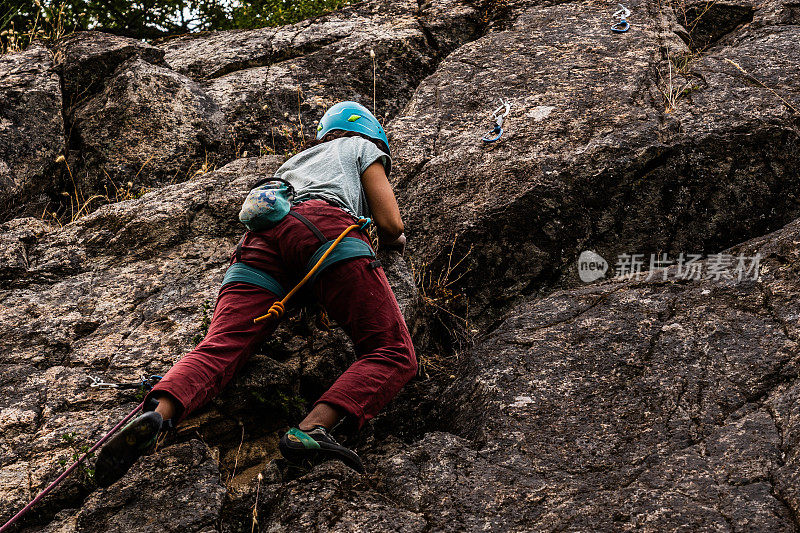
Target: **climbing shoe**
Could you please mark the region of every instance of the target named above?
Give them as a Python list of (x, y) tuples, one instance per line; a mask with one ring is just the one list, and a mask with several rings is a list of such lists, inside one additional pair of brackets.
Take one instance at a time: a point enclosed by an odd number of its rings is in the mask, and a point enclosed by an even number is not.
[(315, 426), (312, 430), (305, 432), (297, 428), (290, 429), (279, 441), (279, 449), (284, 458), (290, 463), (301, 466), (310, 467), (326, 460), (335, 459), (341, 461), (358, 472), (364, 474), (364, 466), (356, 453), (341, 445), (333, 438), (323, 426)]
[(155, 443), (161, 430), (163, 420), (159, 413), (152, 411), (138, 416), (110, 439), (99, 452), (95, 467), (95, 481), (101, 487), (105, 488), (110, 486), (123, 476), (136, 461), (142, 455)]

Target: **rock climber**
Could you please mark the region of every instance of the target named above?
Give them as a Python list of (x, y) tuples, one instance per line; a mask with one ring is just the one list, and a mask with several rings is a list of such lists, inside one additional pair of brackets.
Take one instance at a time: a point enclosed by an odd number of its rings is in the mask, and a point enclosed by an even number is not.
[[(357, 102), (340, 102), (327, 110), (317, 128), (317, 143), (288, 159), (273, 176), (291, 184), (295, 192), (288, 215), (270, 229), (246, 232), (232, 256), (229, 274), (235, 265), (245, 277), (225, 276), (207, 334), (200, 344), (177, 362), (147, 394), (142, 414), (117, 433), (99, 452), (95, 470), (96, 483), (107, 488), (123, 476), (141, 455), (151, 449), (161, 431), (165, 431), (216, 396), (226, 385), (256, 349), (277, 327), (278, 320), (253, 321), (265, 313), (279, 298), (280, 287), (293, 287), (306, 272), (312, 256), (354, 222), (370, 216), (376, 225), (380, 246), (403, 251), (406, 241), (398, 205), (388, 178), (392, 162), (386, 133), (371, 112)], [(349, 233), (367, 253), (333, 262), (318, 274), (310, 288), (310, 296), (320, 302), (331, 319), (344, 329), (354, 343), (357, 359), (315, 403), (304, 419), (280, 438), (279, 449), (289, 463), (308, 465), (335, 458), (363, 473), (363, 464), (355, 452), (337, 443), (329, 431), (347, 416), (358, 429), (377, 414), (417, 372), (417, 362), (411, 338), (392, 290), (363, 229)], [(259, 282), (267, 278), (272, 285)]]

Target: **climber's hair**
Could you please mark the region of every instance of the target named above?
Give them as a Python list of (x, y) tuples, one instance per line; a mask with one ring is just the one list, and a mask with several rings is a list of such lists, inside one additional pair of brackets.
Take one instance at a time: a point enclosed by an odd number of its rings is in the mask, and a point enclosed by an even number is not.
[(310, 147), (339, 138), (357, 136), (364, 138), (372, 142), (381, 150), (386, 153), (390, 153), (388, 148), (384, 142), (367, 136), (367, 135), (357, 132), (348, 131), (335, 129), (330, 131), (324, 135), (322, 139), (312, 141), (308, 146)]

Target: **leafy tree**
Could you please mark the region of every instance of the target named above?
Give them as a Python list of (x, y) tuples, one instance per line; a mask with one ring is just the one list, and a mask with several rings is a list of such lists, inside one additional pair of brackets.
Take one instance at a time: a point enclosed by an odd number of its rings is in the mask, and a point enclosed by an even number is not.
[(338, 9), (352, 2), (352, 0), (302, 0), (298, 1), (280, 0), (254, 0), (231, 3), (223, 0), (202, 0), (196, 3), (195, 8), (200, 16), (201, 29), (206, 30), (245, 28), (255, 28), (269, 26), (278, 26), (298, 22), (332, 10)]
[(95, 30), (147, 40), (189, 32), (286, 25), (348, 5), (352, 0), (140, 0), (4, 0), (0, 6), (0, 40), (3, 50), (21, 48), (34, 38), (52, 39), (73, 31), (84, 30)]

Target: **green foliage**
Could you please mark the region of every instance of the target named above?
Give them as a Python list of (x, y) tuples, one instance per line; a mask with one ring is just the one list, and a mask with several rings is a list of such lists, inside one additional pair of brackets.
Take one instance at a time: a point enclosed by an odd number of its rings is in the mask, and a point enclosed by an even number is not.
[[(88, 444), (78, 445), (77, 443), (76, 434), (73, 432), (68, 432), (61, 435), (61, 439), (67, 444), (68, 444), (72, 451), (70, 459), (62, 458), (58, 461), (59, 465), (63, 467), (67, 465), (68, 462), (72, 464), (89, 451), (90, 447)], [(81, 470), (90, 481), (94, 477), (95, 469), (84, 462)], [(93, 457), (95, 453), (92, 453), (87, 456), (87, 460)]]
[(353, 0), (256, 0), (236, 2), (230, 2), (217, 0), (197, 1), (197, 8), (202, 17), (203, 30), (211, 30), (245, 28), (255, 28), (269, 26), (278, 26), (298, 22), (332, 10), (338, 9), (350, 3)]
[(121, 0), (5, 0), (0, 5), (0, 42), (3, 50), (24, 48), (32, 39), (55, 39), (66, 33), (82, 30), (96, 30), (141, 39), (153, 39), (190, 32), (286, 25), (346, 6), (354, 0), (141, 0), (137, 2)]

